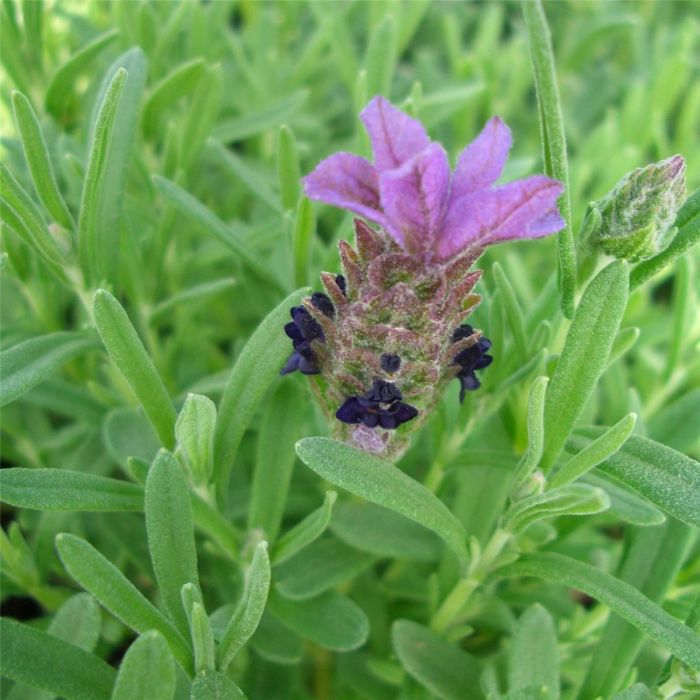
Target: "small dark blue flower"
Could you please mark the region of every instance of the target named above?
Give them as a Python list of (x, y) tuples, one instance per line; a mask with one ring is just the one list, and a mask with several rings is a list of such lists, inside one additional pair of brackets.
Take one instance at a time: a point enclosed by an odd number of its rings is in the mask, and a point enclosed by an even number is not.
[[(475, 344), (462, 350), (455, 356), (453, 364), (460, 366), (460, 370), (457, 376), (461, 386), (459, 399), (462, 403), (467, 391), (478, 389), (481, 384), (474, 371), (480, 370), (489, 366), (493, 360), (492, 356), (485, 353), (491, 348), (491, 341), (487, 338), (482, 336)], [(453, 332), (452, 343), (469, 337), (474, 333), (474, 329), (468, 324), (462, 324)]]
[(401, 359), (398, 355), (394, 354), (383, 354), (380, 359), (380, 365), (383, 370), (388, 373), (392, 374), (399, 370), (401, 363)]
[(335, 282), (345, 296), (347, 296), (347, 287), (346, 280), (344, 276), (338, 273), (335, 278)]
[(311, 295), (311, 304), (329, 318), (333, 319), (335, 316), (335, 309), (331, 300), (326, 294), (320, 292), (316, 292)]
[(399, 389), (393, 384), (380, 379), (375, 379), (371, 390), (363, 396), (350, 396), (337, 411), (336, 416), (340, 421), (351, 424), (363, 424), (367, 427), (372, 428), (379, 426), (385, 429), (395, 429), (402, 424), (411, 420), (418, 415), (418, 411), (415, 407), (401, 401), (402, 395)]
[(279, 374), (285, 375), (297, 370), (304, 374), (311, 375), (320, 373), (315, 354), (311, 346), (312, 340), (318, 340), (322, 342), (326, 340), (321, 327), (304, 306), (295, 306), (290, 311), (292, 321), (284, 326), (285, 334), (292, 340), (294, 351)]

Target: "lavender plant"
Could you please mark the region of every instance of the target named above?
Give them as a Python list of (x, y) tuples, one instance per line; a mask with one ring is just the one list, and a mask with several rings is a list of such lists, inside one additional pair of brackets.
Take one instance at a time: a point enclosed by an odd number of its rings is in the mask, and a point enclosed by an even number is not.
[(10, 0), (2, 4), (2, 228), (0, 394), (2, 412), (0, 692), (9, 698), (343, 700), (690, 699), (700, 694), (700, 381), (697, 267), (700, 226), (698, 143), (698, 18), (688, 4), (435, 3), (83, 3)]

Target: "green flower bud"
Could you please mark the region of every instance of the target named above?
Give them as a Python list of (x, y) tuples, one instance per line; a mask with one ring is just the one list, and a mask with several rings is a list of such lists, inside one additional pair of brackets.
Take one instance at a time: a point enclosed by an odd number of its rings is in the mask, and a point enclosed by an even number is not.
[(670, 158), (632, 171), (623, 177), (608, 194), (594, 205), (600, 214), (600, 223), (591, 234), (590, 242), (599, 246), (606, 254), (634, 262), (650, 258), (665, 249), (675, 234), (673, 223), (677, 213), (686, 196), (685, 162), (682, 156), (677, 155)]

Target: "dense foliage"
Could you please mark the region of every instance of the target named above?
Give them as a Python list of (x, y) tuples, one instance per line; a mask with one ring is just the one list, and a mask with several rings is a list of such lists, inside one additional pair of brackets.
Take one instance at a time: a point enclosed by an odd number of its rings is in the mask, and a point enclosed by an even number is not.
[[(2, 695), (9, 698), (329, 700), (692, 698), (700, 691), (700, 329), (696, 241), (700, 235), (700, 13), (694, 2), (545, 2), (553, 53), (540, 3), (167, 1), (8, 0), (2, 4), (2, 225), (0, 397), (2, 413)], [(370, 152), (356, 113), (378, 93), (415, 115), (454, 158), (494, 113), (509, 122), (515, 143), (504, 181), (544, 172), (570, 185), (559, 206), (570, 226), (559, 236), (492, 247), (479, 259), (481, 302), (468, 321), (491, 340), (492, 363), (462, 404), (454, 381), (396, 465), (330, 438), (329, 422), (310, 398), (315, 377), (278, 376), (292, 349), (282, 330), (292, 307), (320, 286), (319, 272), (341, 273), (337, 241), (352, 238), (352, 216), (303, 198), (299, 179), (334, 151)], [(676, 228), (626, 254), (588, 202), (601, 199), (628, 171), (679, 154), (685, 156), (688, 200), (665, 218)], [(625, 212), (603, 200), (603, 214), (625, 219)]]

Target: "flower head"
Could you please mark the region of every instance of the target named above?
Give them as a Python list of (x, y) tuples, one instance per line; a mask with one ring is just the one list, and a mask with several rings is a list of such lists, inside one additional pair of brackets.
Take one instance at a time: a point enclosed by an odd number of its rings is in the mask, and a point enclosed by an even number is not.
[(562, 230), (564, 224), (555, 203), (564, 190), (558, 181), (537, 175), (503, 185), (495, 185), (503, 170), (512, 142), (510, 131), (500, 118), (493, 117), (478, 136), (459, 156), (455, 170), (451, 173), (446, 152), (440, 144), (431, 141), (420, 122), (403, 113), (380, 95), (371, 100), (360, 116), (370, 136), (374, 159), (373, 164), (357, 155), (341, 152), (322, 161), (304, 181), (306, 194), (311, 198), (352, 211), (379, 225), (405, 251), (430, 263), (443, 262), (466, 252), (473, 258), (488, 245), (514, 239), (541, 237)]

